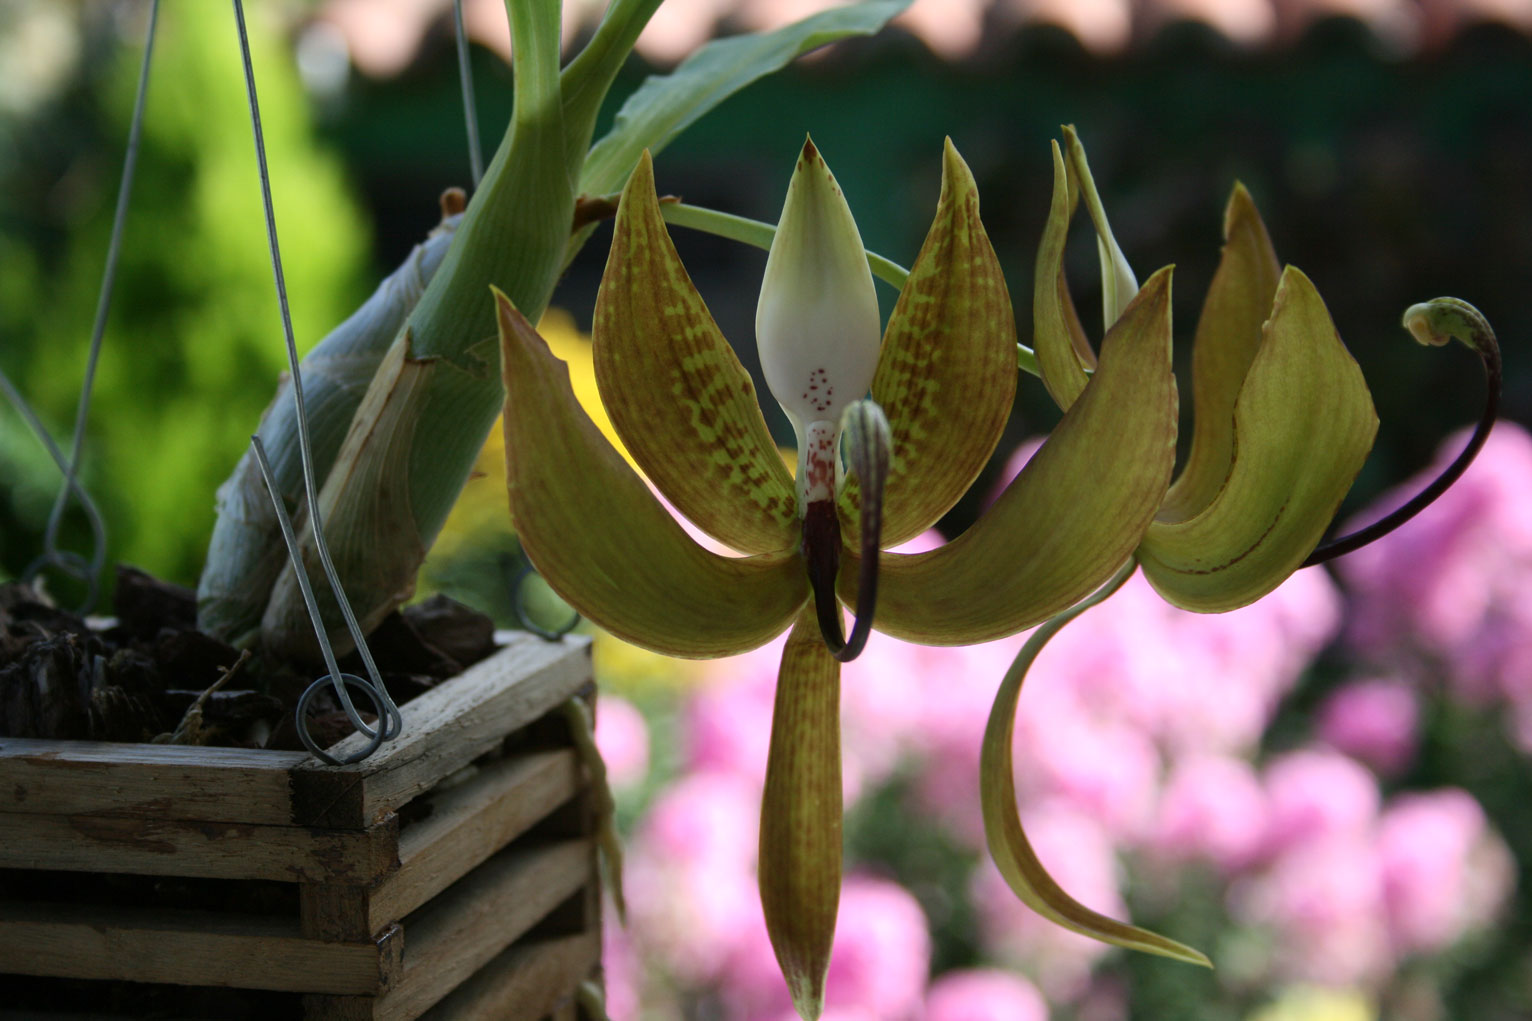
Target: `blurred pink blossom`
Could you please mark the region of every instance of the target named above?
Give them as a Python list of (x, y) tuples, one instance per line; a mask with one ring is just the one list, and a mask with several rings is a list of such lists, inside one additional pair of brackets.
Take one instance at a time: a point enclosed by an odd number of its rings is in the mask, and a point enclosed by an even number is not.
[(1349, 757), (1327, 749), (1313, 748), (1286, 753), (1269, 764), (1264, 775), (1269, 808), (1268, 824), (1264, 840), (1267, 854), (1278, 854), (1295, 847), (1328, 838), (1349, 839), (1369, 835), (1379, 810), (1380, 796), (1376, 781), (1367, 770)]
[(754, 872), (760, 793), (760, 786), (737, 776), (711, 772), (690, 774), (662, 793), (650, 807), (631, 840), (625, 876), (634, 941), (644, 956), (657, 959), (682, 980), (701, 984), (717, 978), (742, 941), (762, 925)]
[(635, 1018), (639, 1017), (641, 981), (641, 965), (636, 956), (627, 928), (615, 923), (614, 909), (609, 903), (606, 908), (607, 921), (602, 930), (602, 965), (606, 1012), (609, 1018)]
[[(1532, 697), (1532, 516), (1524, 511), (1532, 494), (1532, 438), (1519, 426), (1503, 420), (1497, 424), (1476, 461), (1441, 498), (1391, 535), (1341, 560), (1340, 567), (1355, 596), (1349, 639), (1359, 650), (1386, 666), (1400, 654), (1423, 652), (1440, 663), (1458, 694), (1481, 701), (1503, 696), (1518, 702)], [(1425, 484), (1418, 476), (1383, 498), (1360, 518), (1374, 521)], [(1433, 476), (1467, 441), (1461, 433), (1445, 443), (1437, 463), (1422, 476)]]
[(1343, 831), (1303, 841), (1285, 850), (1266, 871), (1230, 889), (1231, 907), (1237, 919), (1271, 929), (1275, 938), (1275, 979), (1342, 986), (1370, 986), (1385, 977), (1394, 966), (1386, 922), (1378, 855), (1370, 832)]
[(1385, 776), (1396, 774), (1408, 764), (1414, 753), (1419, 712), (1415, 694), (1411, 687), (1396, 680), (1377, 678), (1351, 682), (1332, 693), (1319, 708), (1316, 730), (1321, 741), (1369, 765)]
[(1162, 793), (1150, 846), (1159, 856), (1173, 863), (1199, 859), (1210, 861), (1229, 874), (1248, 867), (1263, 847), (1267, 824), (1267, 796), (1252, 767), (1243, 760), (1216, 755), (1189, 755), (1178, 762), (1172, 770)]
[(927, 993), (925, 1021), (1048, 1021), (1047, 1005), (1035, 986), (1022, 977), (997, 969), (973, 969), (947, 972), (932, 983)]
[[(1050, 1002), (1068, 1002), (1085, 992), (1094, 963), (1111, 949), (1107, 945), (1065, 929), (1041, 917), (1019, 901), (992, 862), (985, 858), (977, 867), (970, 888), (970, 898), (978, 915), (980, 936), (991, 957), (1020, 968), (1035, 981)], [(1040, 861), (1065, 891), (1088, 907), (1119, 919), (1128, 912), (1118, 889), (1117, 863), (1111, 842), (1100, 825), (1072, 808), (1052, 802), (1023, 810), (1023, 820), (1028, 837)]]
[(1399, 953), (1432, 953), (1446, 948), (1467, 930), (1486, 923), (1509, 891), (1511, 875), (1507, 853), (1488, 829), (1483, 810), (1471, 796), (1459, 789), (1447, 789), (1401, 796), (1392, 802), (1380, 821), (1378, 839), (1383, 893), (1390, 934)]
[[(909, 892), (892, 881), (854, 873), (846, 877), (842, 891), (831, 963), (826, 984), (826, 1017), (866, 1018), (870, 1021), (917, 1021), (920, 1017), (932, 949), (926, 919), (918, 903)], [(729, 1017), (741, 1021), (774, 1021), (795, 1016), (765, 929), (755, 928), (733, 957), (720, 991)]]
[(632, 703), (617, 695), (602, 695), (596, 716), (595, 739), (607, 768), (609, 782), (615, 787), (628, 787), (640, 783), (647, 773), (649, 762), (649, 737), (647, 725), (641, 713)]

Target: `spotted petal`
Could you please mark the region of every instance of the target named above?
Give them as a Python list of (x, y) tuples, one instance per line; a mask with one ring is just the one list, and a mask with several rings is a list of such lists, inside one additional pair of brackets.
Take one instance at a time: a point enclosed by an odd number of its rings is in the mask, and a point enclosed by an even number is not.
[[(1098, 370), (1047, 441), (989, 511), (963, 535), (935, 551), (910, 555), (882, 553), (880, 591), (875, 627), (902, 639), (931, 644), (962, 644), (992, 640), (1032, 626), (1081, 599), (1123, 563), (1137, 545), (1163, 499), (1173, 469), (1177, 398), (1171, 367), (1170, 274), (1168, 267), (1151, 277), (1105, 338)], [(856, 573), (854, 561), (842, 569), (839, 590), (843, 600), (854, 602)]]
[(762, 904), (769, 935), (799, 1016), (812, 1021), (823, 1010), (824, 990), (838, 911), (842, 864), (842, 793), (839, 721), (839, 665), (821, 639), (813, 606), (805, 606), (788, 638), (779, 674), (762, 806), (758, 873)]
[(636, 462), (673, 505), (702, 529), (732, 547), (751, 554), (792, 548), (798, 536), (794, 486), (765, 424), (753, 383), (717, 326), (681, 262), (661, 217), (649, 155), (643, 154), (623, 193), (593, 320), (593, 352), (598, 388), (613, 424)]
[(1232, 462), (1226, 477), (1205, 507), (1181, 507), (1150, 527), (1139, 555), (1146, 576), (1168, 602), (1200, 612), (1219, 612), (1248, 604), (1278, 586), (1316, 546), (1366, 458), (1377, 430), (1377, 418), (1361, 371), (1340, 340), (1319, 294), (1303, 272), (1289, 266), (1283, 273), (1261, 346), (1251, 363), (1233, 410)]
[(579, 407), (570, 385), (568, 371), (505, 296), (495, 292), (506, 391), (504, 425), (511, 517), (524, 550), (554, 590), (582, 614), (626, 641), (670, 655), (698, 657), (729, 655), (760, 645), (782, 631), (808, 597), (804, 564), (795, 550), (746, 558), (721, 557), (703, 549), (685, 533)]
[[(888, 324), (872, 386), (873, 397), (888, 417), (893, 436), (883, 524), (883, 545), (897, 545), (925, 531), (965, 493), (990, 457), (1008, 418), (1016, 387), (1014, 315), (1001, 267), (979, 218), (979, 199), (973, 176), (949, 139), (945, 146), (941, 196), (933, 223)], [(841, 511), (847, 534), (855, 535), (860, 491), (853, 478), (841, 493)]]

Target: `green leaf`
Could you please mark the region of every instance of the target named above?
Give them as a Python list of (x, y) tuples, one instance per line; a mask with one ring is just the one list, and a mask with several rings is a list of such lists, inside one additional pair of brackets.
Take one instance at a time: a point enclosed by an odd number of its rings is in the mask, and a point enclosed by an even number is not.
[(568, 370), (503, 294), (496, 292), (506, 397), (504, 419), (508, 485), (512, 520), (525, 552), (552, 588), (577, 611), (624, 640), (669, 655), (706, 658), (727, 655), (758, 646), (781, 632), (808, 598), (806, 569), (796, 549), (759, 557), (733, 558), (712, 554), (695, 543), (661, 505), (580, 408), (570, 385)]
[(1150, 527), (1139, 554), (1147, 578), (1169, 603), (1200, 612), (1221, 612), (1251, 603), (1283, 582), (1316, 546), (1366, 458), (1377, 430), (1377, 417), (1360, 369), (1342, 343), (1318, 292), (1302, 272), (1290, 266), (1283, 273), (1264, 338), (1240, 390), (1233, 414), (1232, 464), (1223, 484), (1204, 508), (1187, 508), (1189, 517), (1166, 516)]
[(643, 155), (623, 194), (593, 318), (594, 366), (602, 400), (620, 437), (642, 470), (675, 507), (705, 531), (735, 549), (753, 554), (793, 548), (798, 537), (796, 500), (792, 480), (770, 436), (751, 380), (716, 324), (682, 264), (660, 215), (650, 159)]
[(786, 643), (778, 679), (761, 816), (758, 879), (768, 933), (797, 1010), (806, 1021), (818, 1018), (823, 1008), (825, 981), (832, 949), (842, 876), (842, 791), (839, 716), (839, 665), (822, 640), (812, 604), (802, 609)]
[[(945, 146), (941, 196), (931, 228), (890, 319), (872, 385), (872, 395), (889, 418), (893, 439), (883, 523), (883, 546), (897, 545), (923, 532), (956, 503), (988, 461), (1009, 416), (1016, 390), (1014, 314), (1001, 267), (979, 217), (979, 198), (973, 177), (949, 139)], [(850, 479), (839, 500), (846, 531), (854, 536), (860, 497), (858, 480)]]
[[(1133, 552), (1162, 502), (1174, 466), (1177, 396), (1171, 365), (1170, 268), (1153, 275), (1104, 340), (1099, 369), (1047, 441), (991, 508), (967, 532), (937, 550), (913, 555), (882, 553), (876, 628), (906, 640), (941, 645), (986, 641), (1013, 634), (1067, 608), (1105, 581)], [(843, 601), (854, 602), (858, 563), (849, 556), (838, 586)]]
[(627, 178), (643, 150), (660, 151), (684, 129), (740, 89), (781, 68), (804, 53), (850, 36), (874, 34), (909, 5), (910, 0), (868, 0), (824, 11), (774, 31), (737, 36), (713, 41), (698, 49), (667, 76), (651, 76), (623, 104), (610, 131), (591, 149), (578, 187), (583, 194), (600, 195), (616, 191)]
[(986, 728), (981, 751), (981, 802), (988, 846), (997, 867), (1013, 891), (1029, 907), (1053, 923), (1104, 942), (1209, 967), (1209, 959), (1197, 950), (1149, 931), (1111, 919), (1079, 903), (1058, 885), (1041, 863), (1026, 836), (1018, 812), (1014, 776), (1013, 750), (1016, 709), (1026, 673), (1043, 647), (1066, 623), (1114, 593), (1134, 572), (1131, 560), (1102, 590), (1038, 628), (1028, 640), (1007, 673), (998, 692)]

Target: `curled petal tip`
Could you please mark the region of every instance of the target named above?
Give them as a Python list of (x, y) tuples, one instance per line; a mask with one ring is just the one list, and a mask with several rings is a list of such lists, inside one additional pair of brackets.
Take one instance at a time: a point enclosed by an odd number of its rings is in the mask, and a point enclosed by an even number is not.
[(1442, 346), (1455, 338), (1483, 356), (1493, 350), (1498, 351), (1498, 345), (1493, 332), (1484, 316), (1473, 305), (1454, 297), (1443, 297), (1409, 306), (1402, 318), (1402, 324), (1420, 344), (1431, 346)]

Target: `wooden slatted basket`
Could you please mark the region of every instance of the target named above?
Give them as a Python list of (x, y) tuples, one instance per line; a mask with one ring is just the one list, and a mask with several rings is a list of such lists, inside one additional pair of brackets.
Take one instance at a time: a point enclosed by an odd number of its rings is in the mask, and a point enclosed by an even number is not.
[[(555, 643), (518, 633), (497, 654), (403, 706), (403, 732), (361, 764), (327, 768), (304, 753), (0, 738), (0, 990), (0, 1018), (171, 1017), (539, 1021), (576, 1019), (575, 989), (600, 966), (600, 905), (589, 785), (558, 709), (567, 699), (594, 694), (588, 640), (570, 637)], [(355, 734), (332, 751), (343, 754), (363, 738)]]

